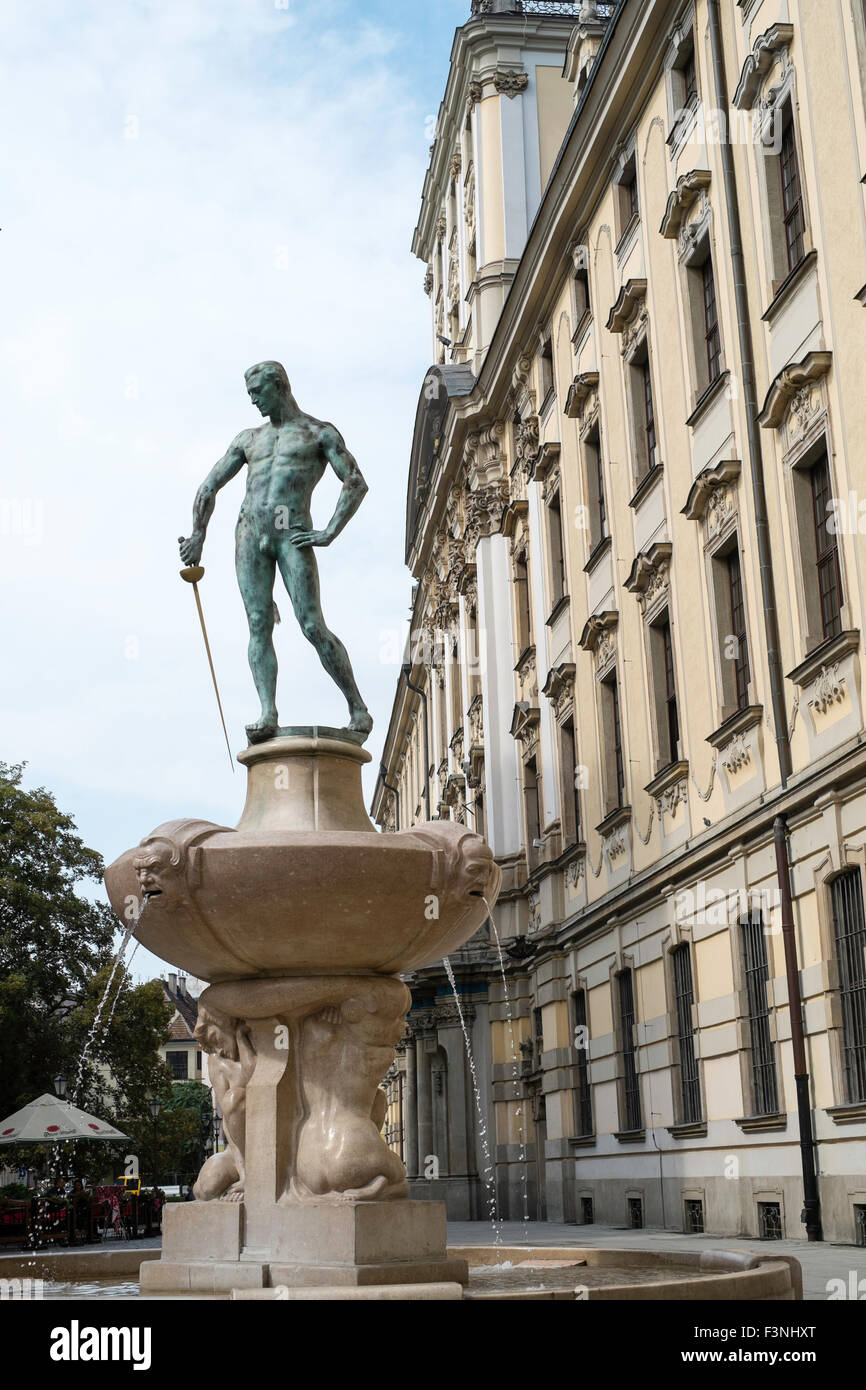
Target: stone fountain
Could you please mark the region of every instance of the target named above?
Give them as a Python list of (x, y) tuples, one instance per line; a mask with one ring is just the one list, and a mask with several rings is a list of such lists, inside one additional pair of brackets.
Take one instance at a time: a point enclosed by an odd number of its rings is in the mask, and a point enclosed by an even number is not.
[[(313, 546), (329, 544), (361, 502), (364, 482), (337, 432), (300, 413), (282, 368), (267, 362), (247, 373), (248, 393), (271, 423), (240, 435), (196, 497), (193, 537), (181, 543), (181, 556), (199, 580), (201, 548), (216, 491), (246, 463), (249, 481), (238, 529), (238, 574), (250, 622), (250, 659), (263, 716), (246, 730), (251, 744), (237, 757), (247, 772), (247, 802), (235, 830), (191, 818), (167, 822), (109, 867), (105, 878), (112, 906), (122, 919), (131, 901), (146, 901), (134, 934), (154, 954), (210, 984), (200, 998), (197, 1032), (223, 1116), (227, 1148), (207, 1159), (194, 1188), (195, 1201), (165, 1208), (162, 1259), (142, 1265), (141, 1290), (163, 1292), (467, 1282), (467, 1261), (447, 1257), (445, 1203), (409, 1200), (406, 1168), (382, 1137), (386, 1098), (379, 1084), (394, 1059), (411, 1000), (399, 974), (430, 965), (461, 946), (482, 926), (499, 890), (501, 875), (485, 842), (462, 825), (440, 821), (391, 835), (379, 835), (364, 810), (361, 771), (371, 757), (362, 746), (372, 727), (343, 648), (321, 619)], [(275, 703), (276, 663), (272, 641), (275, 568), (283, 575), (299, 622), (349, 702), (350, 722), (344, 729), (278, 727)], [(344, 483), (333, 521), (323, 533), (311, 530), (310, 496), (329, 461)]]

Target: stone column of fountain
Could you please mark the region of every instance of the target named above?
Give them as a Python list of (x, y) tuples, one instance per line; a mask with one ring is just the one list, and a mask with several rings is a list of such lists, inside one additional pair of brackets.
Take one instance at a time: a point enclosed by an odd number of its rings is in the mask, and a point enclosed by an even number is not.
[(485, 842), (462, 826), (444, 821), (385, 837), (374, 830), (362, 803), (361, 768), (370, 755), (344, 734), (311, 729), (253, 746), (239, 756), (249, 775), (246, 806), (235, 831), (192, 819), (167, 823), (109, 867), (105, 878), (113, 906), (120, 916), (130, 896), (145, 893), (148, 906), (136, 932), (147, 949), (211, 984), (200, 997), (197, 1036), (210, 1057), (210, 1072), (223, 1114), (227, 1148), (207, 1160), (195, 1186), (195, 1203), (171, 1204), (165, 1209), (162, 1259), (142, 1266), (143, 1291), (219, 1290), (272, 1286), (467, 1281), (466, 1262), (446, 1258), (444, 1203), (409, 1200), (405, 1167), (381, 1137), (385, 1093), (379, 1088), (403, 1032), (411, 998), (398, 973), (429, 965), (464, 944), (482, 924), (499, 888), (499, 871)]

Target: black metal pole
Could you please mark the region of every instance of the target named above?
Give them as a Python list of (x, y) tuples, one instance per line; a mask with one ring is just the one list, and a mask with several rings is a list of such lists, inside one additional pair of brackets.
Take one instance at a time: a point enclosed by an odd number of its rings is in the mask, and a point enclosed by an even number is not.
[(786, 967), (800, 1139), (801, 1160), (804, 1194), (804, 1208), (803, 1217), (809, 1241), (823, 1241), (820, 1199), (816, 1170), (810, 1091), (810, 1080), (807, 1066), (796, 941), (794, 931), (786, 820), (782, 814), (774, 820), (774, 834), (777, 870), (780, 891), (783, 941)]
[(157, 1150), (157, 1129), (158, 1121), (156, 1116), (153, 1120), (153, 1186), (155, 1194), (157, 1187), (157, 1161), (158, 1157)]

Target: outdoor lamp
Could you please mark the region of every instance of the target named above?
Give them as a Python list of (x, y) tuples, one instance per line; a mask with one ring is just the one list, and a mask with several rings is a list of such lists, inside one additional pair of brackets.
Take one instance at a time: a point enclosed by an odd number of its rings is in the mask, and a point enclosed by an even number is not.
[(153, 1098), (150, 1102), (150, 1112), (155, 1122), (160, 1114), (161, 1106), (159, 1099)]
[(53, 1083), (56, 1097), (61, 1100), (65, 1100), (67, 1091), (67, 1084), (65, 1076), (60, 1072), (54, 1079)]

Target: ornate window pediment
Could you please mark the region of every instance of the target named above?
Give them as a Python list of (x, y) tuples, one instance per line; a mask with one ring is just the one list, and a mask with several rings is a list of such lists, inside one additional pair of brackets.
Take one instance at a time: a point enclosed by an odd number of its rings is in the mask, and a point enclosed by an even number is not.
[(756, 39), (751, 52), (745, 61), (733, 99), (734, 106), (744, 111), (754, 107), (766, 74), (771, 70), (780, 54), (786, 53), (793, 37), (794, 29), (790, 23), (776, 23)]
[(576, 668), (573, 663), (562, 663), (549, 671), (542, 693), (552, 702), (555, 717), (558, 722), (566, 718), (573, 709)]
[(813, 387), (827, 375), (832, 365), (832, 353), (825, 351), (810, 352), (799, 364), (790, 364), (781, 371), (772, 384), (759, 418), (762, 427), (768, 429), (778, 429), (792, 412), (798, 413), (803, 424), (812, 411), (810, 406), (814, 400)]
[(669, 196), (660, 229), (661, 235), (668, 239), (677, 239), (695, 203), (705, 196), (711, 184), (711, 172), (703, 169), (696, 169), (688, 172), (678, 179), (676, 187)]
[(621, 351), (624, 358), (630, 359), (646, 336), (648, 323), (648, 310), (646, 298), (647, 284), (645, 279), (631, 278), (623, 285), (616, 302), (612, 308), (607, 323), (607, 328), (612, 332), (621, 336)]
[(606, 674), (615, 660), (616, 650), (614, 633), (618, 624), (619, 614), (615, 611), (608, 611), (591, 615), (584, 627), (579, 642), (580, 648), (594, 654), (596, 665), (596, 675), (600, 678)]
[(670, 580), (670, 564), (673, 546), (668, 542), (656, 542), (636, 557), (625, 584), (629, 591), (636, 594), (645, 616), (649, 616), (668, 597)]
[(736, 484), (741, 472), (740, 460), (726, 460), (715, 466), (704, 469), (694, 481), (682, 514), (692, 521), (706, 521), (708, 533), (711, 539), (723, 532), (737, 513), (737, 501)]
[(598, 414), (598, 402), (599, 372), (589, 371), (575, 377), (566, 399), (565, 413), (568, 418), (577, 419), (582, 429), (588, 428)]

